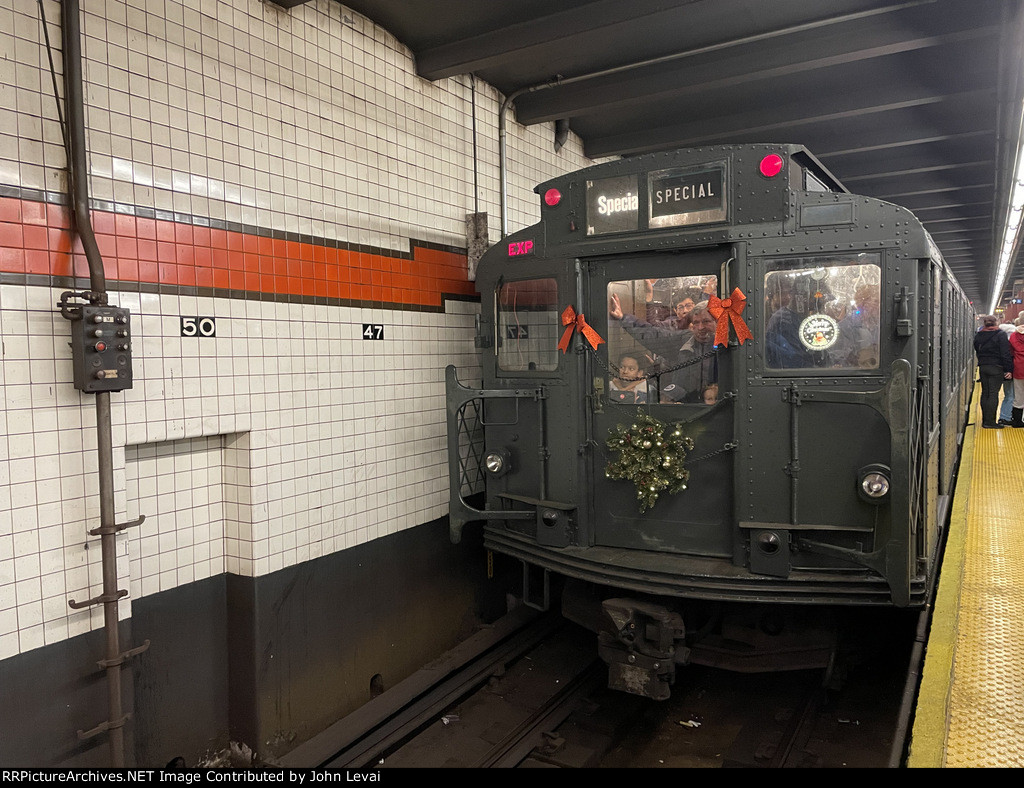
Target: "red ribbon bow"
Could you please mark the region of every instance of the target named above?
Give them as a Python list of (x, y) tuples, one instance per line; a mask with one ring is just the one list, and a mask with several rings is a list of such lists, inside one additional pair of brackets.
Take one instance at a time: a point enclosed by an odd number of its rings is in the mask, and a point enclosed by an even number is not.
[(597, 349), (598, 345), (605, 342), (593, 328), (587, 324), (582, 313), (576, 314), (573, 307), (570, 305), (565, 308), (561, 316), (562, 325), (567, 326), (558, 344), (558, 349), (565, 353), (568, 347), (573, 330), (578, 328), (591, 345), (593, 349)]
[(717, 319), (715, 339), (715, 345), (727, 345), (729, 337), (729, 327), (730, 319), (734, 326), (741, 346), (746, 339), (753, 339), (753, 335), (741, 315), (747, 303), (746, 297), (737, 286), (729, 298), (721, 299), (714, 295), (710, 296), (708, 302), (708, 312)]

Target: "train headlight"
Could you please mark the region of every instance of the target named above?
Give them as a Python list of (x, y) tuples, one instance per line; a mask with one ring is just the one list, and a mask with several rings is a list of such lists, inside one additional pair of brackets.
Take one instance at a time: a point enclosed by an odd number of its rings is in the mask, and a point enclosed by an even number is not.
[(865, 494), (872, 498), (878, 498), (887, 494), (889, 489), (889, 481), (883, 474), (877, 473), (872, 473), (865, 477), (861, 486)]
[(484, 462), (487, 472), (493, 476), (502, 476), (510, 470), (510, 457), (509, 453), (505, 448), (490, 452), (486, 456)]
[(863, 468), (858, 472), (858, 493), (863, 500), (872, 503), (881, 503), (886, 500), (890, 489), (890, 480), (891, 470), (885, 465), (871, 465)]
[(759, 550), (766, 555), (773, 555), (779, 552), (782, 546), (782, 543), (777, 533), (768, 531), (764, 531), (757, 536), (756, 543)]

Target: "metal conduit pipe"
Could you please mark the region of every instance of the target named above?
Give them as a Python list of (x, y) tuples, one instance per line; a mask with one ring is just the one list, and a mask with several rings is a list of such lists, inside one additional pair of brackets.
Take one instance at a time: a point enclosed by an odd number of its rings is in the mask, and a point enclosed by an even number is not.
[[(94, 600), (76, 605), (72, 599), (72, 608), (103, 603), (107, 655), (99, 664), (106, 672), (108, 688), (108, 709), (106, 721), (87, 733), (78, 732), (83, 739), (109, 730), (110, 766), (125, 767), (124, 733), (123, 726), (127, 718), (123, 713), (121, 690), (121, 667), (124, 660), (119, 641), (118, 599), (126, 594), (117, 590), (116, 546), (114, 508), (113, 459), (110, 392), (97, 392), (96, 400), (100, 510), (100, 528), (89, 533), (101, 535), (102, 594)], [(75, 230), (82, 242), (88, 264), (91, 292), (87, 297), (95, 304), (106, 305), (107, 295), (102, 258), (91, 226), (86, 155), (80, 12), (79, 0), (62, 0), (62, 44), (67, 132), (69, 186)]]
[(72, 202), (75, 230), (81, 239), (88, 264), (90, 279), (90, 287), (99, 304), (107, 304), (105, 277), (101, 256), (91, 224), (89, 208), (88, 173), (86, 158), (84, 106), (82, 67), (80, 11), (79, 0), (62, 0), (62, 48), (64, 71), (65, 101), (68, 120), (68, 156), (69, 190)]
[(505, 98), (500, 106), (498, 120), (499, 142), (499, 176), (500, 180), (499, 189), (501, 224), (501, 238), (508, 236), (507, 182), (506, 117), (508, 108), (518, 96), (526, 92), (539, 89), (535, 86), (514, 91)]
[(518, 89), (509, 94), (503, 101), (499, 109), (498, 123), (499, 143), (499, 191), (501, 222), (501, 238), (508, 236), (507, 179), (507, 165), (506, 120), (507, 110), (516, 99), (523, 94), (551, 88), (561, 84), (570, 84), (590, 77), (591, 75), (583, 77), (564, 80), (557, 78), (547, 82)]

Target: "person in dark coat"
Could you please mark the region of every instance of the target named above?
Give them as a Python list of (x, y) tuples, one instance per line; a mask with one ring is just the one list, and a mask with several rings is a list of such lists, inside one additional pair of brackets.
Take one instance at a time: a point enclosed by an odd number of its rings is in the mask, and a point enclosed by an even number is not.
[(1000, 389), (1004, 380), (1013, 378), (1013, 356), (1007, 334), (999, 328), (997, 318), (992, 315), (987, 315), (982, 318), (982, 326), (975, 336), (974, 343), (982, 389), (980, 401), (983, 428), (1001, 429), (1005, 426), (997, 422), (997, 415)]

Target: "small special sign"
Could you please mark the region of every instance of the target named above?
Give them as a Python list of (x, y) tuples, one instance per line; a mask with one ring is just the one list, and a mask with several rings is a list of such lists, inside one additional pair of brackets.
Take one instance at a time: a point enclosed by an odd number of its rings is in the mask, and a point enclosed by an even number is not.
[(618, 232), (637, 231), (639, 226), (639, 191), (637, 178), (633, 175), (586, 181), (587, 219), (587, 235), (595, 235)]
[(801, 342), (808, 350), (825, 350), (832, 347), (838, 339), (839, 335), (838, 323), (830, 316), (825, 314), (812, 314), (803, 320), (799, 326), (798, 333)]
[(673, 169), (648, 173), (649, 206), (650, 212), (649, 223), (651, 227), (668, 227), (724, 221), (726, 216), (724, 165), (718, 165), (695, 171), (684, 171)]

